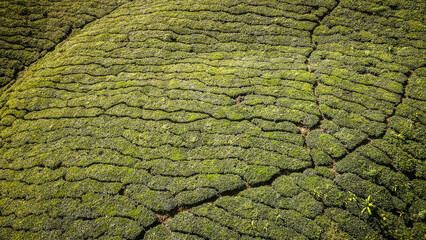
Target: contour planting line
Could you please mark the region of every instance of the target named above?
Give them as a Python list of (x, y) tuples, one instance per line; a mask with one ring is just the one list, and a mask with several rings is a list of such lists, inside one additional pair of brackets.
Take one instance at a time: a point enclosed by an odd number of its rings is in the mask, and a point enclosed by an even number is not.
[[(316, 28), (319, 27), (326, 16), (330, 15), (333, 10), (339, 6), (341, 0), (336, 0), (336, 4), (322, 15), (318, 18), (317, 24), (310, 32), (310, 37), (312, 45), (312, 50), (306, 58), (306, 66), (309, 73), (314, 77), (315, 81), (313, 85), (313, 93), (315, 97), (317, 107), (320, 113), (320, 119), (316, 125), (311, 128), (304, 126), (299, 126), (300, 131), (302, 136), (304, 140), (304, 144), (308, 151), (312, 161), (312, 166), (316, 166), (315, 165), (312, 155), (312, 151), (307, 142), (306, 137), (309, 133), (311, 131), (315, 129), (320, 129), (321, 122), (324, 120), (327, 120), (325, 116), (321, 110), (321, 105), (319, 97), (316, 93), (316, 89), (320, 83), (315, 75), (315, 72), (311, 70), (311, 62), (310, 58), (312, 54), (316, 51), (318, 46), (314, 39), (314, 33)], [(333, 167), (329, 169), (331, 169), (333, 173), (338, 173), (334, 169), (334, 165), (336, 164), (336, 160), (332, 158), (333, 162)]]
[[(31, 62), (27, 65), (24, 66), (23, 69), (18, 69), (14, 74), (10, 82), (9, 82), (5, 85), (1, 87), (0, 88), (0, 96), (5, 95), (11, 88), (15, 83), (17, 83), (19, 78), (24, 74), (28, 67), (44, 58), (48, 53), (55, 51), (58, 45), (59, 45), (65, 41), (71, 36), (75, 34), (78, 30), (82, 29), (89, 24), (97, 20), (101, 19), (110, 14), (119, 8), (128, 3), (134, 1), (132, 0), (128, 0), (130, 1), (120, 4), (122, 5), (119, 4), (111, 9), (111, 11), (105, 13), (102, 17), (98, 18), (96, 16), (90, 15), (90, 16), (94, 17), (94, 19), (90, 21), (88, 21), (84, 24), (75, 29), (71, 28), (70, 28), (66, 31), (64, 36), (59, 40), (59, 42), (49, 49), (46, 49), (44, 54), (39, 58)], [(4, 106), (5, 101), (4, 98), (0, 98), (0, 108)]]
[[(165, 226), (168, 230), (167, 222), (181, 212), (190, 211), (190, 208), (201, 205), (207, 203), (214, 203), (218, 199), (224, 196), (235, 196), (241, 192), (248, 189), (254, 187), (267, 186), (272, 184), (275, 180), (281, 176), (285, 175), (289, 175), (292, 173), (302, 172), (306, 169), (301, 169), (294, 171), (290, 172), (286, 170), (281, 169), (278, 173), (273, 176), (269, 180), (259, 183), (258, 182), (255, 186), (251, 186), (244, 180), (245, 185), (243, 188), (239, 189), (232, 190), (221, 193), (190, 206), (178, 206), (170, 211), (162, 212), (155, 212), (157, 217), (157, 221), (147, 228), (135, 239), (142, 239), (149, 230), (161, 225)], [(309, 72), (314, 75), (310, 68), (310, 57), (312, 53), (316, 50), (317, 46), (313, 41), (313, 33), (316, 27), (320, 26), (321, 21), (335, 9), (339, 5), (340, 1), (337, 1), (336, 5), (330, 9), (322, 16), (318, 19), (318, 23), (310, 32), (310, 37), (314, 47), (307, 57), (307, 67)], [(305, 127), (300, 127), (304, 141), (310, 155), (311, 153), (310, 149), (307, 145), (305, 137), (310, 130), (309, 128)], [(315, 96), (318, 108), (320, 111), (322, 117), (320, 122), (325, 119), (325, 118), (320, 109), (319, 97)], [(120, 191), (122, 195), (131, 198), (126, 193), (125, 187)], [(316, 81), (314, 85), (314, 90), (318, 84), (318, 81), (315, 77)], [(142, 205), (135, 200), (136, 199), (131, 199), (138, 205)], [(318, 123), (317, 125), (312, 127), (312, 129), (320, 127)]]
[[(322, 114), (319, 98), (316, 93), (316, 89), (317, 87), (320, 83), (315, 75), (315, 72), (311, 70), (311, 63), (310, 58), (312, 54), (316, 51), (318, 46), (314, 39), (313, 40), (315, 29), (319, 27), (326, 16), (330, 15), (333, 10), (340, 4), (340, 0), (336, 0), (336, 5), (327, 11), (324, 15), (319, 18), (317, 24), (310, 32), (310, 37), (313, 47), (312, 51), (308, 54), (306, 61), (306, 65), (309, 73), (313, 75), (315, 79), (315, 83), (313, 85), (314, 94), (315, 96), (317, 105), (322, 117), (320, 121), (320, 122), (323, 120), (327, 120), (326, 119), (323, 113)], [(319, 124), (318, 126), (315, 128), (318, 128)]]

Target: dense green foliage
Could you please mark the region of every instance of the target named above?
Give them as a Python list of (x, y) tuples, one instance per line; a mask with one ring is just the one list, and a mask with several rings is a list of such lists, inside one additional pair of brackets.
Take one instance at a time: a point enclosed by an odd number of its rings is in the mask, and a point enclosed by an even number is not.
[(16, 78), (18, 72), (38, 59), (42, 57), (49, 51), (62, 41), (74, 30), (82, 27), (88, 23), (104, 16), (119, 6), (129, 1), (127, 0), (121, 0), (117, 1), (105, 0), (86, 1), (82, 0), (39, 0), (35, 1), (25, 0), (9, 0), (0, 2), (0, 87), (2, 87)]
[(29, 66), (14, 82), (0, 93), (0, 239), (364, 239), (423, 239), (426, 235), (426, 37), (425, 2), (415, 0), (358, 1), (344, 0), (276, 0), (106, 1), (22, 1), (1, 2), (0, 57), (0, 86), (9, 83), (24, 66)]

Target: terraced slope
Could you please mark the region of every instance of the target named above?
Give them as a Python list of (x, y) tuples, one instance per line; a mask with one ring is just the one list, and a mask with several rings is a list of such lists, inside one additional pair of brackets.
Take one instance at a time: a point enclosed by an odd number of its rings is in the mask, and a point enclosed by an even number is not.
[(131, 1), (86, 26), (29, 67), (16, 83), (1, 95), (0, 202), (0, 238), (9, 239), (267, 239), (421, 239), (426, 237), (426, 167), (425, 160), (426, 128), (425, 3), (421, 1), (270, 1), (223, 0), (161, 1)]
[(105, 15), (129, 0), (122, 0), (118, 1), (106, 0), (87, 1), (79, 0), (40, 0), (34, 1), (12, 0), (0, 1), (0, 87), (3, 87), (17, 78), (18, 72), (22, 70), (54, 48), (57, 44), (70, 35), (73, 29), (80, 28), (88, 23)]

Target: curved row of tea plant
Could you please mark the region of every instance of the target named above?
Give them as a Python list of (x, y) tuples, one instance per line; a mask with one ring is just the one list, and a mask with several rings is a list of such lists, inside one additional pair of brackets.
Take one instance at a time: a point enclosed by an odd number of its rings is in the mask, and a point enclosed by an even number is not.
[(129, 1), (125, 0), (116, 1), (106, 0), (87, 1), (77, 0), (64, 0), (60, 1), (52, 0), (40, 0), (36, 1), (18, 0), (0, 1), (0, 87), (3, 87), (17, 78), (18, 72), (22, 70), (54, 48), (59, 43), (71, 34), (72, 30), (80, 28), (88, 23), (100, 18), (112, 11), (119, 6)]
[(0, 238), (71, 239), (420, 239), (426, 235), (425, 213), (426, 197), (426, 129), (425, 4), (420, 1), (333, 1), (210, 0), (172, 1), (149, 0), (129, 2), (83, 28), (29, 67), (16, 83), (1, 95), (0, 124)]

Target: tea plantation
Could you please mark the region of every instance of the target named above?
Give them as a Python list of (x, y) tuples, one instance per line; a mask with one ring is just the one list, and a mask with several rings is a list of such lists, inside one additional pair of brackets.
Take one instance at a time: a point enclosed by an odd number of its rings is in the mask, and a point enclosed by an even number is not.
[(150, 0), (99, 0), (93, 1), (71, 0), (11, 0), (0, 3), (0, 239), (278, 239), (426, 239), (426, 3), (422, 0)]

